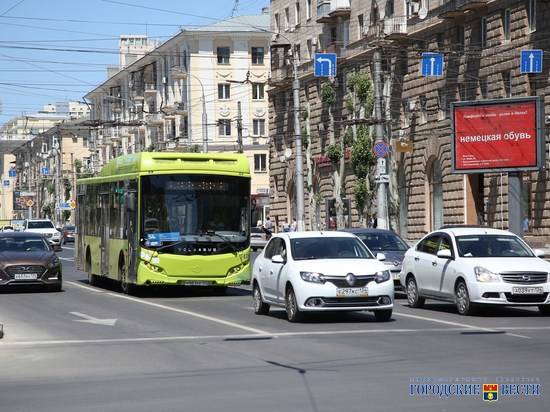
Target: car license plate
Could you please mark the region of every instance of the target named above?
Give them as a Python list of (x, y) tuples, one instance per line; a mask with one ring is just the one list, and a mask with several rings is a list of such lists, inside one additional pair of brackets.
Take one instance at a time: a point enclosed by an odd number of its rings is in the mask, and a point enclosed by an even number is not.
[(183, 285), (188, 286), (211, 286), (212, 284), (212, 282), (206, 281), (185, 281), (184, 280)]
[(14, 279), (19, 280), (35, 280), (38, 278), (38, 274), (34, 273), (26, 273), (20, 274), (22, 273), (17, 273), (15, 274), (14, 275)]
[(368, 288), (366, 287), (361, 287), (359, 288), (338, 288), (336, 291), (336, 296), (339, 297), (367, 297), (368, 295)]
[(541, 287), (513, 287), (512, 292), (512, 294), (516, 294), (520, 295), (527, 294), (543, 294), (543, 288)]

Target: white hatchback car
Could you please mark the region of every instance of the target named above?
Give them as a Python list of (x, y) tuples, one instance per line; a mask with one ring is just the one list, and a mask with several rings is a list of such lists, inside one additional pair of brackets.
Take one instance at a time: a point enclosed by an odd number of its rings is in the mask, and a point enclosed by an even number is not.
[(373, 311), (377, 321), (386, 321), (391, 318), (394, 299), (394, 285), (390, 272), (381, 261), (385, 257), (380, 253), (376, 259), (359, 238), (352, 234), (340, 232), (289, 232), (274, 235), (267, 245), (254, 262), (252, 276), (254, 308), (256, 314), (268, 314), (271, 305), (286, 307), (288, 321), (300, 321), (304, 312), (334, 311)]
[(537, 306), (542, 314), (550, 314), (550, 285), (549, 281), (550, 263), (540, 258), (545, 255), (539, 250), (533, 250), (522, 240), (511, 232), (483, 227), (451, 226), (428, 234), (413, 247), (406, 252), (399, 280), (406, 291), (410, 307), (419, 307), (423, 305), (426, 298), (448, 301), (456, 304), (459, 313), (463, 315), (473, 314), (478, 304), (521, 306)]

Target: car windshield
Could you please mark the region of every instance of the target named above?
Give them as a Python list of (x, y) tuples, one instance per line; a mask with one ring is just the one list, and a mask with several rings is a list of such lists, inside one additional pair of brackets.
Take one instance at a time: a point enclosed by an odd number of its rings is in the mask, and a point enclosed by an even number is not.
[(21, 237), (0, 237), (0, 252), (22, 252), (45, 251), (50, 251), (48, 244), (43, 239), (35, 237), (31, 238)]
[[(160, 175), (142, 177), (142, 242), (145, 247), (163, 247), (164, 253), (185, 254), (187, 250), (204, 247), (215, 248), (217, 253), (243, 249), (249, 245), (250, 183), (249, 178), (228, 176), (190, 175)], [(175, 247), (164, 248), (173, 242)]]
[(54, 229), (54, 224), (50, 221), (29, 221), (27, 227), (27, 229)]
[(291, 249), (293, 260), (334, 259), (374, 259), (373, 255), (367, 249), (362, 242), (355, 238), (351, 237), (308, 237), (302, 238), (291, 239)]
[(66, 226), (65, 225), (64, 230), (70, 231), (74, 231), (75, 230), (75, 226)]
[(470, 235), (466, 236), (460, 236), (456, 237), (459, 257), (480, 257), (484, 258), (495, 257), (534, 257), (534, 254), (525, 246), (521, 240), (514, 236), (500, 235)]
[(365, 244), (371, 251), (400, 251), (404, 252), (408, 250), (408, 246), (400, 237), (393, 233), (387, 232), (389, 233), (380, 232), (382, 233), (355, 233)]

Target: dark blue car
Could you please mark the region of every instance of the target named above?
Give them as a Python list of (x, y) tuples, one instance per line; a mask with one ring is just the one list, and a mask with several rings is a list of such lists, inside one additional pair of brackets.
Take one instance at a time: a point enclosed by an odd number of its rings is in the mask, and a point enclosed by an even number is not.
[(393, 276), (396, 289), (401, 289), (399, 277), (405, 252), (409, 249), (409, 245), (393, 231), (380, 229), (366, 228), (354, 228), (352, 229), (343, 229), (342, 231), (352, 233), (359, 237), (363, 242), (374, 254), (383, 253), (386, 258), (384, 262), (387, 265)]

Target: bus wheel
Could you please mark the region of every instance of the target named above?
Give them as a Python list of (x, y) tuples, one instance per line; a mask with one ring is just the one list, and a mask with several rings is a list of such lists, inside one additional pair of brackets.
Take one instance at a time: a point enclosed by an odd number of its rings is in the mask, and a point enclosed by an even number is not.
[(124, 260), (122, 260), (119, 264), (119, 276), (121, 289), (124, 294), (133, 295), (136, 291), (136, 287), (135, 285), (128, 282), (127, 281), (127, 273), (126, 266), (124, 262)]

